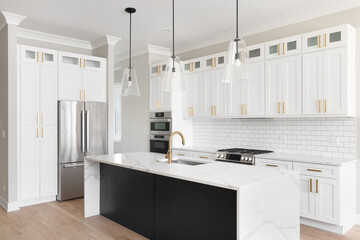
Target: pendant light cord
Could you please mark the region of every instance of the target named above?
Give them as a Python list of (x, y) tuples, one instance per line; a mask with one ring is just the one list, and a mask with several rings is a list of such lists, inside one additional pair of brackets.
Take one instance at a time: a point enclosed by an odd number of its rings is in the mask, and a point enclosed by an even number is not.
[(174, 13), (175, 15), (174, 7), (175, 9), (174, 4), (175, 0), (172, 0), (172, 21), (173, 27), (172, 25), (173, 29), (173, 56), (172, 54), (173, 62), (173, 73), (175, 70), (175, 31), (174, 33), (175, 26)]
[(132, 35), (131, 36), (132, 32), (132, 13), (130, 13), (130, 33), (129, 37), (130, 35), (129, 46), (129, 67), (131, 70), (131, 49)]
[(236, 0), (236, 40), (235, 38), (236, 46), (236, 53), (235, 57), (236, 59), (239, 58), (239, 53), (238, 44), (240, 40), (239, 41), (238, 28), (238, 0)]

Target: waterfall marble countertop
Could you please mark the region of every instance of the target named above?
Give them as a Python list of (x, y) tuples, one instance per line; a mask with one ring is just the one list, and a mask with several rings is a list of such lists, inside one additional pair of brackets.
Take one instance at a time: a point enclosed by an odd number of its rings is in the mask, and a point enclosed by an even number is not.
[[(131, 169), (155, 174), (210, 185), (229, 189), (238, 190), (243, 187), (287, 176), (289, 178), (299, 174), (296, 172), (277, 168), (257, 167), (240, 164), (236, 164), (203, 160), (197, 160), (197, 161), (207, 163), (194, 166), (185, 165), (176, 163), (170, 164), (164, 161), (164, 155), (160, 154), (145, 152), (136, 152), (134, 153), (125, 153), (109, 155), (95, 156), (90, 156), (85, 159), (88, 161), (98, 162)], [(196, 161), (192, 158), (191, 161)]]

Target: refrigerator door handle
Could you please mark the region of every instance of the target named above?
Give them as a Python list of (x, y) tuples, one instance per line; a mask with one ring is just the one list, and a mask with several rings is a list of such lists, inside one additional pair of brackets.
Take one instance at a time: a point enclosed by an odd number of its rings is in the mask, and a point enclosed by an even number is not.
[(85, 111), (86, 125), (86, 130), (85, 139), (86, 143), (85, 152), (89, 152), (89, 129), (90, 125), (89, 121), (90, 115), (90, 111), (86, 110), (88, 111)]
[(84, 111), (81, 111), (81, 152), (85, 153), (85, 124), (84, 115)]
[(79, 167), (84, 166), (84, 163), (79, 163), (75, 164), (64, 164), (64, 168)]

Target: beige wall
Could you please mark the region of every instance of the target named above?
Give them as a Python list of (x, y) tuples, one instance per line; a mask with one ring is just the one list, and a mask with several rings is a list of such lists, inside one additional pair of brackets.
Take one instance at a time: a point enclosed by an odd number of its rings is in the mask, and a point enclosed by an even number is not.
[(92, 55), (92, 50), (90, 49), (77, 48), (75, 47), (67, 46), (53, 43), (41, 41), (30, 39), (22, 38), (18, 38), (17, 43), (20, 44), (32, 46), (42, 48), (50, 49), (60, 51), (75, 53), (80, 54), (88, 55)]
[[(8, 113), (8, 52), (8, 28), (6, 25), (0, 32), (0, 114), (0, 175), (0, 197), (7, 201), (8, 201)], [(7, 134), (5, 138), (1, 136), (3, 131)]]

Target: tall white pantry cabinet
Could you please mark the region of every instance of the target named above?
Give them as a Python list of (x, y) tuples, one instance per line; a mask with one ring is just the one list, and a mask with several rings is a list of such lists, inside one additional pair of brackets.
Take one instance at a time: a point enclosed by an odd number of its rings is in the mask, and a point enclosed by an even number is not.
[(68, 100), (89, 101), (106, 102), (106, 59), (89, 56), (85, 56), (45, 49), (22, 45), (18, 45), (18, 78), (19, 86), (18, 90), (19, 96), (19, 142), (20, 146), (19, 151), (18, 174), (18, 203), (19, 207), (47, 201), (55, 200), (57, 192), (57, 106), (58, 100)]

